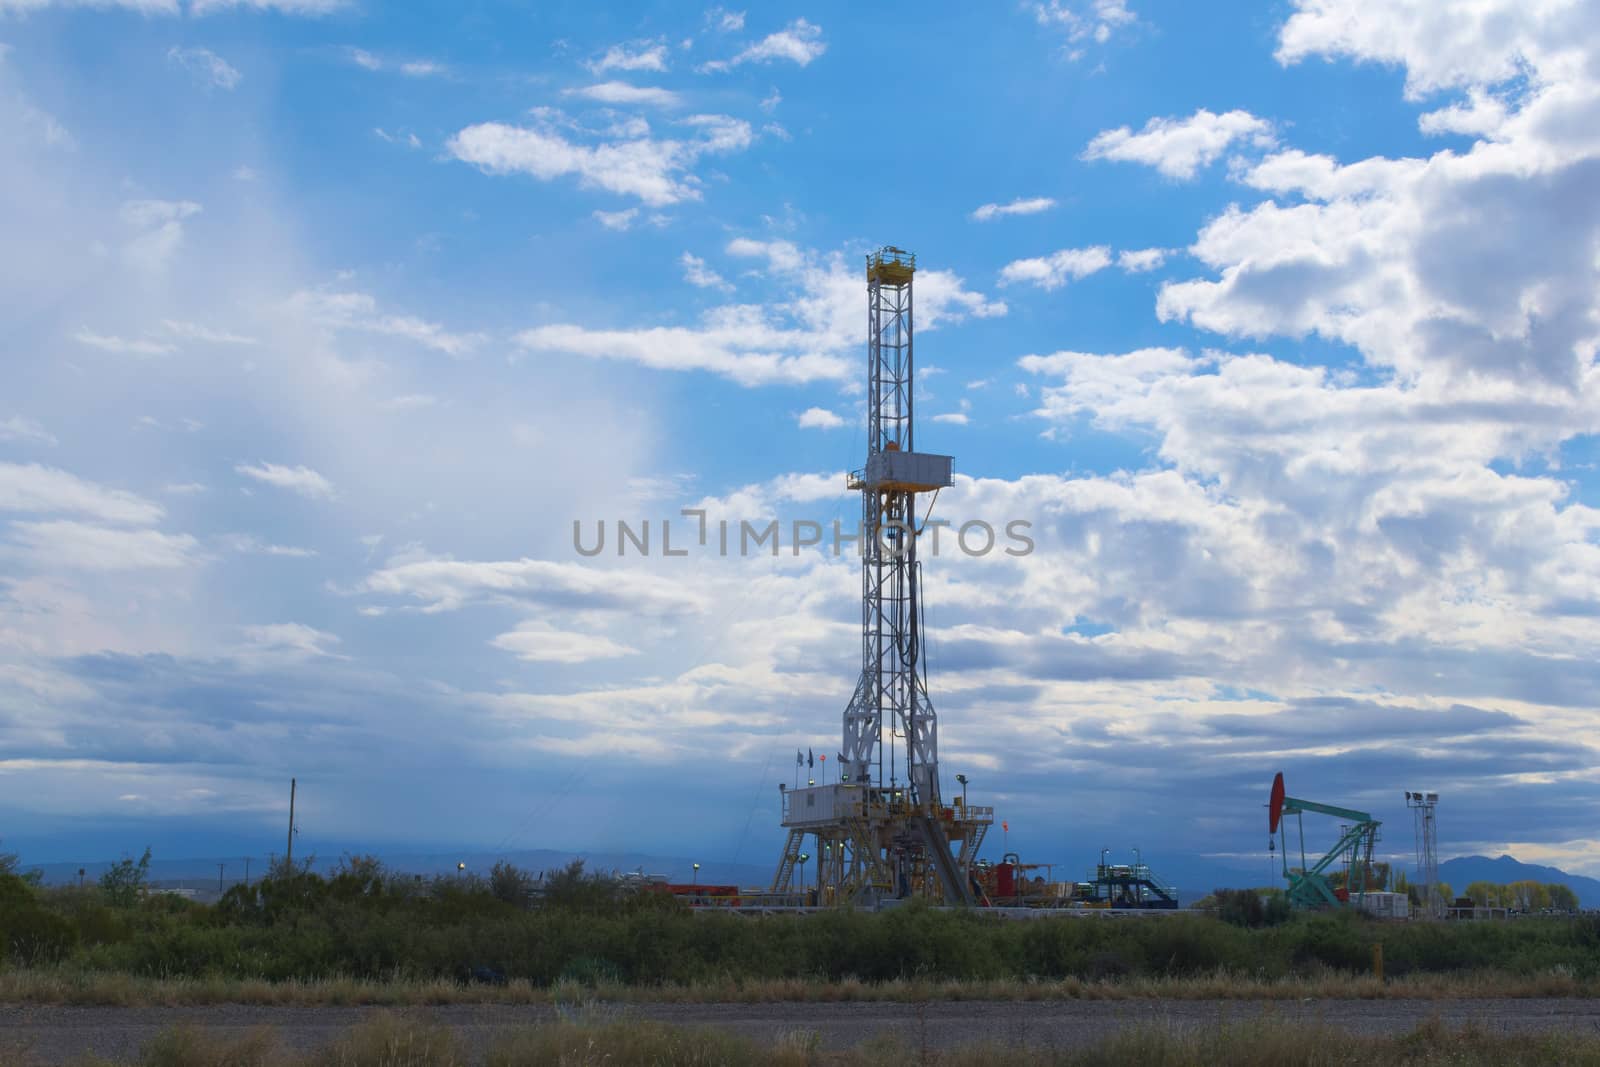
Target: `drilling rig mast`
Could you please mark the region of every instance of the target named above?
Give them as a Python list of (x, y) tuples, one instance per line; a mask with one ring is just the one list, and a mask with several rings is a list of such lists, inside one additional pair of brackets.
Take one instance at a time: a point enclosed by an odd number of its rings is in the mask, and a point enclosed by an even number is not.
[[(971, 866), (993, 817), (993, 808), (968, 807), (964, 794), (952, 805), (944, 805), (940, 794), (936, 714), (926, 692), (921, 570), (917, 557), (917, 495), (952, 486), (952, 457), (914, 451), (913, 281), (916, 257), (900, 248), (885, 247), (867, 257), (868, 326), (868, 448), (865, 466), (849, 475), (849, 487), (861, 492), (862, 617), (860, 678), (844, 714), (838, 781), (783, 791), (783, 825), (789, 832), (771, 889), (776, 894), (799, 893), (823, 903), (875, 904), (882, 899), (918, 896), (954, 904), (973, 903)], [(795, 885), (796, 866), (804, 877), (807, 836), (815, 837), (816, 886)]]

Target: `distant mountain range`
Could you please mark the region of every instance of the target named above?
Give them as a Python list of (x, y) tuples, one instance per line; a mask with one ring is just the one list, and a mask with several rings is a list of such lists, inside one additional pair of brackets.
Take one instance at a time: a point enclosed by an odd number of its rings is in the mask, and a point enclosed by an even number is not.
[(1500, 884), (1529, 880), (1544, 883), (1563, 883), (1573, 890), (1583, 908), (1600, 908), (1600, 880), (1579, 875), (1570, 874), (1554, 867), (1524, 863), (1508, 855), (1502, 855), (1494, 859), (1482, 856), (1459, 857), (1439, 863), (1439, 876), (1459, 896), (1471, 882), (1484, 881)]

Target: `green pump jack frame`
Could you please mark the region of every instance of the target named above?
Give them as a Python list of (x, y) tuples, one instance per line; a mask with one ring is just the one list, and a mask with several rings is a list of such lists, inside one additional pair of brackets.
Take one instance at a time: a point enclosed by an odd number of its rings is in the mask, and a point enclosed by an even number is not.
[[(1278, 834), (1281, 847), (1283, 874), (1288, 884), (1287, 896), (1292, 907), (1303, 909), (1336, 908), (1345, 906), (1346, 901), (1340, 900), (1327, 875), (1328, 868), (1348, 854), (1353, 857), (1346, 886), (1350, 900), (1358, 902), (1366, 891), (1366, 879), (1381, 822), (1365, 812), (1288, 796), (1284, 793), (1283, 777), (1280, 772), (1275, 779), (1270, 804), (1270, 830)], [(1320, 814), (1340, 819), (1347, 823), (1336, 844), (1312, 864), (1307, 862), (1303, 818), (1304, 813)], [(1290, 869), (1286, 822), (1283, 816), (1295, 815), (1298, 829), (1301, 863), (1298, 871)]]

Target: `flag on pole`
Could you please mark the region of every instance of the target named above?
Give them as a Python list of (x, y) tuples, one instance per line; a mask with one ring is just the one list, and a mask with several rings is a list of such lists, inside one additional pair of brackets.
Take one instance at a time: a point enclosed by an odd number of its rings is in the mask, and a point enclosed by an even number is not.
[(804, 764), (804, 758), (802, 753), (797, 748), (797, 766)]
[(812, 749), (807, 749), (807, 766), (813, 768), (814, 768), (815, 764), (814, 754)]

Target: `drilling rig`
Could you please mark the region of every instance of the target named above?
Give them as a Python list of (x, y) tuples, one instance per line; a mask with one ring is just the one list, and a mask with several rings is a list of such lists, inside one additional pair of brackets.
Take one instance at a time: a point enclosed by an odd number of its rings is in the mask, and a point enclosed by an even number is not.
[[(875, 906), (889, 900), (917, 897), (953, 905), (974, 904), (973, 864), (993, 817), (993, 808), (968, 806), (964, 782), (960, 797), (946, 804), (940, 790), (936, 714), (927, 692), (923, 640), (922, 570), (917, 555), (919, 527), (917, 497), (952, 486), (952, 457), (916, 451), (914, 433), (913, 287), (915, 256), (901, 249), (886, 246), (866, 257), (868, 309), (868, 446), (864, 466), (848, 475), (848, 487), (861, 493), (860, 549), (862, 558), (861, 675), (844, 713), (842, 743), (835, 766), (840, 780), (791, 789), (782, 786), (782, 824), (788, 833), (770, 891), (818, 903)], [(805, 863), (815, 856), (815, 881), (806, 886)]]

